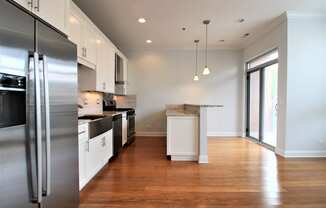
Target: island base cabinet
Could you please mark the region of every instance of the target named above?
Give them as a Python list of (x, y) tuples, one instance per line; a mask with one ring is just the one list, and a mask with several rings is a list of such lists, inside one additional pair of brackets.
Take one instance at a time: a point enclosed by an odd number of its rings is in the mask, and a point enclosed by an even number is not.
[(171, 116), (167, 118), (167, 156), (171, 156), (171, 160), (182, 161), (198, 161), (198, 153), (199, 145), (198, 147), (199, 131), (199, 122), (197, 116), (181, 116), (179, 117), (175, 116)]

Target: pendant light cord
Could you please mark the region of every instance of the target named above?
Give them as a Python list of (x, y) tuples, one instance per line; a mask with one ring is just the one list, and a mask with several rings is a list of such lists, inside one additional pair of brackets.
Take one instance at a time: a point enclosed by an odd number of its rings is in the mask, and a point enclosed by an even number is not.
[(205, 57), (205, 67), (207, 67), (207, 47), (208, 33), (208, 24), (206, 24), (206, 44)]
[(195, 75), (198, 75), (198, 41), (196, 44), (196, 71)]

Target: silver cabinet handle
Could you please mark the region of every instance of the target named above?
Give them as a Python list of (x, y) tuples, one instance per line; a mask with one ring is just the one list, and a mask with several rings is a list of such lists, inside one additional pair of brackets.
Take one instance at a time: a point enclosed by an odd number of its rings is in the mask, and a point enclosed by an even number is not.
[(34, 76), (35, 82), (34, 80), (35, 92), (35, 105), (36, 131), (36, 136), (37, 156), (37, 201), (39, 204), (42, 200), (42, 186), (43, 188), (42, 181), (42, 152), (42, 130), (41, 109), (41, 101), (40, 80), (39, 59), (39, 55), (35, 51), (34, 56)]
[(27, 3), (31, 11), (33, 8), (33, 0), (29, 0)]
[(102, 146), (104, 147), (106, 145), (105, 138), (106, 137), (102, 138)]
[(106, 88), (106, 84), (107, 83), (103, 82), (103, 90), (107, 89)]
[(85, 48), (85, 56), (87, 59), (87, 48)]
[(88, 139), (87, 141), (87, 152), (91, 151), (90, 150), (90, 144)]
[(34, 8), (38, 13), (40, 10), (40, 1), (38, 0), (35, 1), (37, 2)]
[(81, 135), (85, 133), (86, 133), (86, 131), (82, 131), (78, 133), (80, 134), (78, 135)]
[(45, 127), (46, 147), (46, 186), (44, 192), (47, 196), (49, 196), (51, 192), (51, 142), (50, 119), (50, 113), (49, 98), (49, 94), (48, 73), (48, 65), (47, 58), (45, 55), (41, 55), (43, 56), (40, 56), (40, 60), (42, 60), (43, 64), (43, 72), (44, 90), (44, 94), (45, 114)]

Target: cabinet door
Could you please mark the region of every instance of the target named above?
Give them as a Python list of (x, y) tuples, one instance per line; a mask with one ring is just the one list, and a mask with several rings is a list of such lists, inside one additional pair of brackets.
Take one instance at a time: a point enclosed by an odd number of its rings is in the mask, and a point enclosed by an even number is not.
[(50, 0), (35, 0), (33, 4), (33, 12), (41, 18), (56, 28), (65, 33), (66, 33), (66, 27), (65, 20), (67, 12), (68, 0), (54, 0), (56, 1)]
[(96, 175), (97, 172), (101, 169), (103, 152), (102, 149), (102, 142), (103, 137), (96, 137), (98, 138), (94, 138), (89, 141), (89, 153), (87, 159), (87, 175), (89, 180)]
[(106, 144), (105, 153), (106, 163), (113, 155), (113, 130), (111, 130), (107, 133), (106, 138)]
[(87, 182), (87, 163), (88, 145), (88, 141), (84, 141), (84, 142), (79, 144), (79, 190), (80, 190), (84, 187)]
[(84, 59), (93, 64), (96, 65), (96, 58), (97, 52), (96, 54), (97, 44), (97, 36), (95, 35), (96, 33), (90, 24), (89, 24), (85, 21), (82, 28), (83, 28), (82, 35), (82, 45), (84, 45)]
[(15, 2), (27, 9), (31, 11), (32, 7), (32, 0), (14, 0)]
[(105, 76), (106, 64), (105, 55), (106, 51), (105, 50), (105, 40), (99, 36), (98, 38), (97, 45), (97, 51), (98, 57), (97, 55), (96, 70), (96, 87), (97, 91), (104, 92), (106, 92), (106, 87)]
[(115, 52), (114, 50), (107, 41), (103, 38), (99, 38), (100, 41), (97, 42), (97, 62), (96, 66), (97, 80), (97, 90), (102, 92), (113, 93), (114, 93), (114, 78), (115, 56)]
[(105, 56), (106, 64), (106, 68), (105, 75), (107, 86), (106, 92), (113, 93), (115, 92), (115, 49), (110, 45), (112, 44), (108, 43), (106, 45), (106, 58)]
[(77, 53), (78, 57), (82, 57), (83, 53), (82, 38), (82, 30), (83, 20), (78, 13), (73, 7), (74, 5), (72, 4), (68, 14), (69, 15), (68, 20), (68, 36), (70, 40), (76, 44), (78, 49)]

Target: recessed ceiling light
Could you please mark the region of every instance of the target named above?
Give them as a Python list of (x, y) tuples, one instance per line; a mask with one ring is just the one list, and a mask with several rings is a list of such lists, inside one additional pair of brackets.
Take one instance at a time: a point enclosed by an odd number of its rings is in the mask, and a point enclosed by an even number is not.
[(146, 40), (146, 43), (150, 44), (151, 42), (152, 44), (152, 40)]
[(251, 33), (246, 33), (241, 37), (245, 38), (251, 35), (249, 34)]
[(241, 23), (245, 22), (245, 19), (243, 18), (241, 18), (237, 21), (240, 23)]
[(146, 19), (144, 18), (139, 18), (138, 21), (140, 23), (145, 23), (146, 21)]
[(182, 30), (185, 31), (186, 31), (186, 27), (182, 27)]
[(222, 39), (218, 41), (222, 42), (226, 42), (225, 41), (224, 39)]

